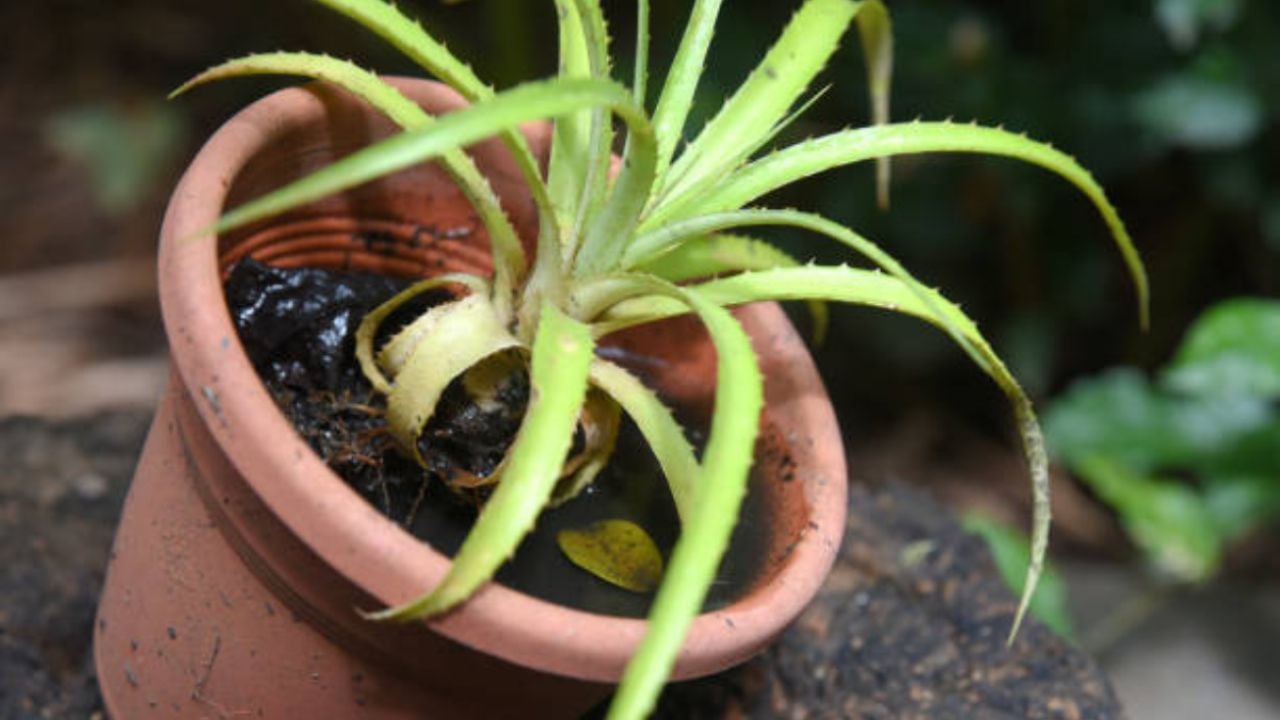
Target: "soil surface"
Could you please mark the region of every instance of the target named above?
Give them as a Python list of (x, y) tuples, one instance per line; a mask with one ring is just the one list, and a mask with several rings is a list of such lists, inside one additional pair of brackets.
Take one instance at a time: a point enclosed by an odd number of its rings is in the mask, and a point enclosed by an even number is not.
[[(946, 513), (916, 491), (897, 486), (853, 489), (850, 526), (838, 565), (815, 603), (772, 649), (746, 666), (708, 679), (670, 686), (663, 698), (660, 716), (671, 718), (1055, 718), (1123, 718), (1109, 684), (1094, 662), (1031, 620), (1011, 650), (1003, 642), (1014, 605), (980, 541), (963, 533)], [(0, 556), (0, 718), (89, 718), (100, 708), (89, 654), (92, 618), (114, 526), (149, 417), (130, 412), (61, 423), (12, 417), (0, 424)]]
[[(384, 415), (386, 399), (374, 391), (354, 358), (355, 332), (363, 316), (407, 285), (406, 281), (373, 275), (312, 268), (277, 268), (248, 259), (237, 264), (226, 283), (228, 304), (247, 353), (280, 408), (328, 465), (379, 511), (445, 554), (455, 554), (474, 523), (478, 508), (491, 489), (476, 484), (493, 473), (516, 435), (530, 392), (525, 371), (510, 372), (495, 388), (496, 402), (482, 408), (458, 380), (449, 385), (416, 444), (426, 466), (411, 462), (391, 438)], [(624, 417), (612, 461), (591, 484), (569, 502), (543, 511), (531, 533), (522, 541), (513, 560), (498, 569), (499, 582), (549, 601), (605, 614), (644, 617), (654, 596), (622, 589), (571, 565), (555, 539), (560, 530), (580, 529), (605, 519), (628, 519), (646, 530), (666, 558), (678, 537), (678, 518), (657, 461), (632, 423)], [(723, 606), (740, 596), (757, 575), (768, 518), (758, 493), (749, 492), (741, 512), (742, 521), (708, 595), (707, 609)], [(415, 297), (382, 322), (375, 345), (380, 348), (389, 337), (433, 305), (450, 298), (438, 290)], [(698, 428), (689, 425), (691, 441), (698, 445)], [(581, 430), (571, 454), (583, 446)]]

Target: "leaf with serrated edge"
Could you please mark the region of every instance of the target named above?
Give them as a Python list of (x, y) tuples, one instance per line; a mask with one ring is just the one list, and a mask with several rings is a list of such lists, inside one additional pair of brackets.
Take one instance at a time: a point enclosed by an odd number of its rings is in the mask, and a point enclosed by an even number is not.
[[(407, 131), (430, 126), (434, 119), (420, 107), (382, 79), (350, 62), (322, 55), (296, 52), (277, 52), (252, 55), (226, 62), (201, 73), (174, 91), (171, 98), (195, 86), (216, 80), (249, 75), (272, 74), (296, 75), (330, 82), (368, 102)], [(441, 154), (441, 162), (475, 208), (489, 233), (495, 258), (495, 298), (502, 313), (506, 314), (514, 287), (524, 273), (526, 260), (517, 234), (485, 176), (479, 171), (471, 157), (459, 148)]]
[(587, 389), (587, 376), (595, 348), (588, 328), (548, 304), (543, 307), (533, 345), (530, 372), (531, 391), (529, 407), (505, 460), (503, 475), (463, 543), (444, 579), (426, 595), (396, 607), (367, 615), (374, 619), (413, 619), (441, 614), (469, 597), (479, 586), (488, 581), (533, 526), (537, 516), (550, 497), (570, 447)]
[(698, 197), (670, 198), (670, 202), (654, 210), (641, 224), (640, 231), (651, 231), (682, 218), (737, 209), (774, 190), (823, 171), (869, 159), (924, 153), (964, 152), (1010, 157), (1043, 167), (1068, 180), (1091, 200), (1110, 229), (1114, 242), (1124, 258), (1136, 289), (1140, 321), (1144, 328), (1148, 323), (1148, 284), (1145, 269), (1120, 218), (1096, 181), (1071, 157), (1047, 145), (1001, 129), (949, 123), (914, 122), (846, 130), (796, 144), (751, 163)]
[(844, 0), (807, 0), (796, 13), (764, 58), (689, 146), (672, 165), (662, 187), (662, 194), (679, 195), (687, 191), (697, 194), (697, 190), (745, 160), (785, 115), (833, 53), (860, 5)]
[(691, 292), (655, 279), (650, 282), (652, 292), (668, 295), (688, 304), (703, 322), (716, 349), (717, 364), (716, 389), (711, 426), (690, 515), (671, 554), (665, 580), (651, 606), (648, 631), (626, 669), (608, 715), (613, 720), (647, 717), (664, 681), (668, 677), (688, 629), (700, 609), (730, 539), (746, 487), (763, 400), (763, 385), (749, 337), (735, 319), (725, 310)]
[(607, 105), (631, 124), (648, 128), (642, 112), (635, 107), (627, 90), (614, 82), (591, 79), (555, 80), (527, 83), (461, 110), (442, 116), (431, 126), (395, 135), (343, 158), (305, 177), (227, 213), (215, 226), (201, 233), (221, 233), (282, 212), (439, 156), (448, 151), (483, 139), (502, 129), (514, 127), (524, 122), (563, 114), (587, 107)]
[[(1033, 497), (1032, 564), (1028, 570), (1026, 583), (1010, 637), (1016, 633), (1042, 569), (1048, 541), (1050, 510), (1048, 487), (1048, 465), (1042, 433), (1030, 401), (1015, 379), (967, 315), (936, 292), (907, 277), (895, 277), (844, 267), (811, 266), (746, 273), (703, 283), (694, 287), (697, 294), (721, 305), (763, 300), (802, 299), (821, 299), (869, 305), (917, 316), (946, 331), (981, 369), (993, 379), (1008, 399), (1017, 422), (1029, 471)], [(599, 335), (632, 325), (647, 322), (679, 312), (679, 306), (657, 297), (621, 301), (592, 326)]]
[[(779, 267), (797, 267), (802, 265), (791, 256), (770, 243), (741, 235), (717, 234), (690, 240), (639, 265), (636, 270), (649, 273), (672, 282), (680, 282), (692, 279), (705, 278), (747, 270), (761, 270)], [(825, 302), (808, 300), (807, 304), (812, 318), (813, 343), (820, 345), (824, 342), (829, 324), (829, 319)]]
[(657, 177), (661, 180), (665, 175), (673, 154), (683, 135), (688, 115), (714, 31), (721, 0), (695, 0), (679, 46), (666, 76), (653, 116), (653, 123), (657, 140)]
[(693, 492), (698, 472), (698, 464), (693, 449), (670, 411), (652, 390), (626, 370), (603, 359), (598, 359), (592, 363), (590, 381), (617, 401), (636, 425), (657, 459), (668, 484), (679, 517), (683, 523), (691, 517)]
[[(321, 4), (346, 16), (377, 35), (407, 56), (411, 60), (454, 89), (467, 100), (474, 103), (494, 95), (493, 89), (477, 77), (468, 65), (457, 58), (441, 43), (428, 34), (418, 23), (408, 18), (393, 5), (383, 0), (315, 0)], [(499, 131), (504, 143), (510, 148), (523, 177), (544, 220), (553, 217), (554, 210), (537, 161), (524, 135), (514, 126)], [(552, 242), (552, 238), (546, 237), (545, 226), (539, 242)]]

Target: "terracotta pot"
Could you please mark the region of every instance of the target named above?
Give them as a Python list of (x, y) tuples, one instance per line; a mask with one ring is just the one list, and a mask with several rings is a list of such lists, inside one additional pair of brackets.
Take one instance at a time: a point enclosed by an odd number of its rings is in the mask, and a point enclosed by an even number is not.
[[(155, 419), (124, 510), (98, 614), (94, 655), (107, 708), (113, 717), (174, 716), (341, 717), (572, 717), (605, 697), (642, 637), (645, 622), (570, 610), (492, 583), (456, 611), (430, 622), (392, 624), (367, 622), (354, 611), (404, 602), (441, 580), (450, 560), (398, 528), (365, 502), (313, 454), (273, 403), (240, 347), (220, 286), (228, 264), (247, 253), (279, 263), (355, 267), (412, 275), (487, 267), (487, 238), (459, 192), (435, 166), (410, 170), (218, 240), (190, 240), (227, 207), (275, 187), (394, 130), (368, 108), (327, 87), (282, 90), (242, 111), (209, 140), (176, 189), (165, 220), (160, 249), (161, 301), (173, 359), (174, 377)], [(776, 305), (761, 304), (738, 311), (761, 355), (768, 405), (758, 460), (774, 529), (762, 575), (743, 599), (697, 618), (674, 671), (675, 679), (705, 675), (739, 663), (760, 650), (799, 612), (820, 586), (842, 535), (845, 505), (845, 463), (833, 412), (803, 344)], [(666, 358), (668, 371), (653, 380), (675, 401), (706, 408), (715, 352), (691, 321), (679, 319), (664, 328), (636, 330), (621, 340)], [(473, 149), (526, 238), (535, 226), (534, 208), (504, 147), (493, 141)], [(430, 111), (443, 113), (462, 104), (449, 89), (426, 81), (396, 81)], [(546, 153), (546, 126), (527, 130), (536, 151)], [(675, 349), (649, 344), (660, 336), (688, 339)]]

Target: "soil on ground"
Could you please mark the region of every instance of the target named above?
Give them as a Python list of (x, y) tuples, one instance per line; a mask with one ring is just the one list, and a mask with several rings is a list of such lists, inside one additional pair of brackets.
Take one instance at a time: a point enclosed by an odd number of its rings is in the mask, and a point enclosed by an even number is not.
[[(669, 686), (658, 714), (666, 718), (1021, 718), (1104, 719), (1124, 717), (1106, 678), (1092, 659), (1030, 620), (1011, 649), (1003, 644), (1015, 602), (1001, 582), (982, 542), (964, 533), (948, 515), (920, 492), (893, 485), (880, 488), (853, 488), (848, 529), (840, 559), (816, 601), (768, 652), (740, 668), (703, 680)], [(112, 534), (149, 417), (129, 412), (65, 422), (18, 418), (0, 420), (0, 527), (0, 719), (59, 718), (82, 720), (100, 710), (90, 655), (91, 624)]]

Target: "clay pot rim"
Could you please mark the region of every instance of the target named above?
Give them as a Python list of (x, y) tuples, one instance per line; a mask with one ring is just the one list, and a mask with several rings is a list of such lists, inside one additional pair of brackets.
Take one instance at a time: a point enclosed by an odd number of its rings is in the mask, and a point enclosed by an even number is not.
[[(256, 493), (301, 540), (343, 576), (386, 604), (403, 602), (442, 578), (451, 560), (409, 535), (365, 502), (316, 456), (276, 407), (244, 354), (225, 303), (214, 238), (191, 239), (216, 220), (236, 172), (255, 154), (296, 127), (323, 121), (327, 110), (316, 91), (305, 86), (281, 90), (246, 107), (212, 136), (188, 169), (174, 193), (161, 234), (159, 283), (163, 315), (175, 366), (213, 437)], [(597, 615), (556, 605), (491, 583), (455, 611), (427, 623), (437, 632), (480, 651), (549, 672), (598, 681), (616, 681), (644, 633), (645, 620)], [(813, 532), (804, 532), (772, 581), (725, 608), (698, 616), (690, 629), (673, 678), (691, 677), (713, 672), (751, 656), (785, 627), (814, 595), (832, 563), (843, 532), (845, 492), (842, 462), (839, 477), (820, 483), (811, 496)], [(437, 113), (464, 104), (455, 92), (439, 83), (417, 79), (393, 79), (394, 83)], [(747, 315), (782, 315), (772, 304), (742, 309)], [(828, 403), (816, 408), (835, 427)], [(840, 445), (838, 432), (822, 440)], [(826, 398), (815, 375), (817, 396)]]

